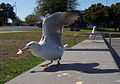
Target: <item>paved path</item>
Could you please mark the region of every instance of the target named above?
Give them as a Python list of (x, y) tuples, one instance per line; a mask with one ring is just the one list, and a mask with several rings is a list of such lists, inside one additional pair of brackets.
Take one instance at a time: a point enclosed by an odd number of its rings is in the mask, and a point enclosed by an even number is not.
[[(120, 72), (110, 52), (108, 51), (65, 51), (65, 52), (63, 56), (61, 61), (61, 65), (59, 66), (60, 67), (56, 66), (56, 62), (55, 62), (49, 66), (44, 68), (39, 65), (21, 75), (13, 79), (6, 83), (7, 84), (120, 84)], [(96, 40), (95, 42), (91, 40), (86, 40), (78, 44), (71, 48), (93, 48), (104, 49), (108, 48), (103, 40), (104, 39), (99, 39), (101, 40)]]
[(111, 43), (112, 46), (119, 56), (120, 56), (120, 37), (118, 38), (112, 38), (111, 42), (112, 44)]

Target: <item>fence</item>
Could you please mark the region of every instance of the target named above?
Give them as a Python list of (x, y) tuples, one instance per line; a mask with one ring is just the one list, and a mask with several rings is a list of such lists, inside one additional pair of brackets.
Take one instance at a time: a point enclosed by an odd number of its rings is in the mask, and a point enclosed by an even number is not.
[[(100, 32), (94, 33), (89, 32), (91, 33), (76, 33), (74, 36), (74, 45), (76, 45), (76, 40), (78, 37), (78, 35), (102, 35), (102, 36), (105, 40), (105, 35), (108, 35), (109, 39), (109, 43), (111, 47), (111, 34), (109, 33), (104, 33)], [(98, 49), (88, 48), (90, 49), (86, 48), (81, 49), (83, 48), (78, 49), (68, 48), (67, 48), (66, 51), (110, 51), (110, 49)]]

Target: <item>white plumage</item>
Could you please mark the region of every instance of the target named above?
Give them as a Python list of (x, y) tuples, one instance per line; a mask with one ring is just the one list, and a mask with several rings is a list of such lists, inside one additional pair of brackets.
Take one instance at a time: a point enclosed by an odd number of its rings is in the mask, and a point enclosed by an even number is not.
[[(78, 15), (78, 13), (74, 12), (59, 12), (55, 13), (46, 17), (45, 18), (42, 25), (42, 37), (40, 41), (41, 42), (36, 42), (34, 41), (30, 42), (26, 45), (24, 49), (22, 49), (22, 52), (24, 52), (28, 50), (31, 51), (32, 54), (39, 57), (43, 58), (47, 60), (50, 60), (51, 62), (47, 64), (41, 66), (46, 66), (51, 63), (52, 63), (52, 61), (59, 59), (58, 62), (58, 64), (60, 64), (59, 62), (62, 56), (64, 51), (67, 46), (68, 45), (63, 46), (61, 42), (62, 34), (62, 30), (64, 25), (68, 25), (72, 24), (76, 19), (77, 21)], [(19, 50), (20, 52), (21, 54), (21, 50)]]
[[(92, 34), (93, 33), (97, 32), (96, 31), (95, 28), (96, 30), (96, 26), (93, 26)], [(91, 38), (91, 37), (95, 35), (90, 35), (89, 37)]]

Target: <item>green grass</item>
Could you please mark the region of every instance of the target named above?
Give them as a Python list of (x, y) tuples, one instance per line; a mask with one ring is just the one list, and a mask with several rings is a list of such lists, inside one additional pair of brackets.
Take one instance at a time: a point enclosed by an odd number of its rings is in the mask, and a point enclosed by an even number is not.
[[(27, 31), (26, 32), (22, 32), (8, 33), (1, 33), (0, 36), (0, 84), (3, 84), (13, 78), (19, 75), (28, 70), (44, 61), (43, 59), (36, 57), (31, 55), (29, 51), (28, 53), (21, 55), (16, 55), (16, 51), (17, 52), (19, 48), (23, 48), (28, 42), (33, 41), (39, 41), (41, 37), (41, 33), (42, 33), (41, 29), (40, 29), (34, 28), (36, 29), (28, 29), (23, 31)], [(62, 40), (63, 44), (69, 44), (69, 47), (73, 46), (73, 35), (78, 32), (74, 31), (71, 31), (65, 30), (63, 34), (63, 36)], [(86, 36), (81, 36), (81, 39), (77, 39), (77, 43), (86, 39)], [(87, 31), (82, 31), (85, 32)]]
[(104, 32), (114, 34), (120, 34), (120, 32), (114, 32), (114, 28), (100, 28), (98, 32)]
[[(27, 32), (22, 32), (6, 33), (1, 33), (0, 36), (0, 84), (3, 84), (13, 78), (23, 73), (28, 70), (44, 61), (43, 59), (33, 56), (32, 56), (30, 52), (22, 55), (16, 55), (16, 51), (17, 52), (19, 48), (23, 48), (28, 42), (33, 41), (38, 41), (40, 40), (42, 31), (41, 28), (36, 28), (32, 29), (28, 29), (22, 30), (20, 31), (25, 31)], [(86, 32), (90, 32), (93, 30), (89, 29), (82, 29), (79, 31), (69, 31), (69, 29), (67, 28), (65, 28), (63, 34), (62, 43), (65, 44), (69, 44), (68, 48), (73, 46), (73, 36), (75, 33)], [(113, 32), (113, 29), (107, 29), (107, 30), (103, 28), (98, 31), (103, 32), (115, 33), (117, 32)], [(78, 38), (80, 39), (77, 39), (77, 43), (78, 43), (86, 39), (87, 37), (86, 35), (82, 35)], [(120, 34), (118, 31), (117, 33)]]
[(1, 27), (11, 27), (9, 26), (0, 26)]
[[(74, 44), (74, 40), (73, 35), (76, 33), (80, 33), (78, 30), (77, 32), (75, 31), (70, 32), (72, 31), (64, 31), (62, 40), (63, 44), (69, 44), (68, 48), (72, 47)], [(76, 43), (78, 43), (86, 39), (88, 37), (84, 35), (81, 35), (79, 38), (79, 40), (78, 38)]]
[(99, 30), (97, 31), (102, 32), (114, 32), (114, 29), (112, 28), (99, 28)]
[(34, 67), (38, 64), (39, 64), (44, 61), (43, 59), (36, 57), (35, 57), (31, 55), (31, 56), (28, 57), (24, 59), (18, 60), (13, 59), (15, 60), (8, 60), (7, 63), (4, 64), (0, 66), (0, 71), (2, 72), (0, 76), (0, 84), (3, 84), (7, 81), (17, 76), (18, 75), (19, 75), (24, 72), (32, 68), (33, 67)]

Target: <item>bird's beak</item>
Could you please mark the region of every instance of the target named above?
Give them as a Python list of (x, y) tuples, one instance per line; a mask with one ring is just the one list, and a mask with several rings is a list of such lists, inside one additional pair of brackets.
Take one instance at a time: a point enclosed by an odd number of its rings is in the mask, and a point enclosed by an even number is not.
[(22, 51), (24, 53), (26, 53), (27, 52), (29, 48), (23, 48)]

